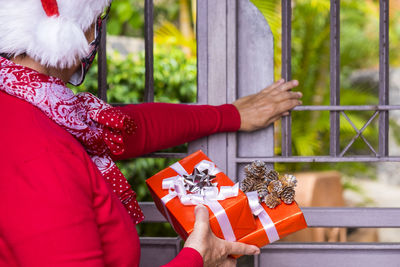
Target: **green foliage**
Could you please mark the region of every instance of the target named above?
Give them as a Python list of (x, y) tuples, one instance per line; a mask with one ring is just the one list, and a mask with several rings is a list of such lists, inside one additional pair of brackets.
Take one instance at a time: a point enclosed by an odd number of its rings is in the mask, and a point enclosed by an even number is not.
[[(295, 0), (291, 2), (293, 7), (292, 20), (292, 76), (300, 82), (299, 90), (303, 92), (303, 105), (329, 105), (330, 97), (330, 73), (329, 69), (330, 61), (330, 0)], [(365, 105), (378, 103), (377, 89), (370, 86), (355, 86), (349, 77), (355, 70), (372, 68), (376, 70), (379, 62), (379, 1), (348, 1), (341, 1), (341, 34), (340, 38), (341, 52), (340, 56), (341, 64), (341, 105)], [(302, 156), (329, 155), (329, 112), (301, 112), (292, 112), (293, 120), (292, 138), (293, 142), (293, 154)], [(268, 21), (275, 38), (275, 68), (276, 78), (280, 78), (281, 60), (281, 12), (280, 1), (251, 0), (260, 10)], [(337, 164), (333, 167), (345, 173), (360, 173), (374, 175), (369, 170), (374, 166), (363, 164), (353, 163), (351, 164)], [(341, 149), (346, 146), (356, 133), (350, 123), (341, 115), (340, 123)], [(391, 50), (400, 48), (399, 36), (400, 31), (395, 20), (400, 14), (392, 12), (391, 17), (391, 25), (395, 25), (390, 28)], [(359, 130), (366, 123), (373, 113), (364, 111), (356, 112), (345, 112)], [(376, 150), (378, 146), (378, 126), (376, 118), (371, 125), (367, 127), (363, 134)], [(366, 155), (371, 154), (370, 150), (359, 138), (345, 155)], [(332, 168), (332, 164), (327, 164), (318, 167), (313, 164), (293, 164), (294, 171), (325, 168)], [(396, 55), (392, 55), (391, 63), (397, 63)], [(280, 153), (279, 143), (276, 152)], [(280, 127), (276, 127), (279, 131)]]
[[(154, 53), (154, 90), (156, 102), (176, 102), (192, 103), (196, 102), (196, 85), (197, 73), (196, 60), (193, 58), (187, 58), (183, 52), (178, 48), (173, 46), (165, 47), (156, 45)], [(107, 84), (108, 82), (108, 101), (111, 103), (138, 103), (143, 102), (144, 89), (145, 85), (145, 64), (143, 51), (134, 55), (131, 54), (126, 57), (121, 56), (118, 52), (109, 53), (107, 57), (108, 69)], [(98, 70), (97, 63), (95, 61), (84, 82), (81, 86), (73, 90), (80, 91), (89, 91), (93, 93), (97, 93), (97, 74)]]
[[(113, 1), (110, 17), (107, 23), (107, 32), (113, 35), (120, 35), (142, 37), (144, 34), (144, 0), (120, 0), (116, 1)], [(158, 0), (154, 1), (155, 6), (154, 13), (154, 20), (156, 27), (165, 21), (176, 21), (179, 14), (179, 1), (173, 0)]]

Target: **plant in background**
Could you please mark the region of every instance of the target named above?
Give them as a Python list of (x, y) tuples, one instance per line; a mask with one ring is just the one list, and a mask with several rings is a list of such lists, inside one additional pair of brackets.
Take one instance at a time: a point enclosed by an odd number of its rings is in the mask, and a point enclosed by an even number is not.
[[(292, 76), (300, 82), (299, 90), (303, 92), (303, 105), (329, 105), (330, 59), (330, 18), (329, 14), (330, 0), (293, 0), (292, 5)], [(379, 61), (379, 44), (379, 1), (341, 1), (341, 98), (341, 105), (355, 105), (378, 104), (377, 89), (362, 85), (357, 85), (352, 82), (351, 75), (355, 70), (372, 68), (377, 69)], [(308, 156), (317, 155), (329, 155), (329, 112), (292, 112), (293, 119), (292, 138), (294, 155)], [(280, 78), (281, 62), (281, 0), (266, 1), (260, 0), (251, 0), (260, 10), (268, 21), (275, 38), (275, 69), (276, 77)], [(335, 164), (335, 168), (347, 174), (359, 172), (373, 176), (372, 166), (361, 163)], [(342, 150), (356, 133), (349, 123), (341, 116), (340, 125)], [(346, 112), (356, 127), (361, 128), (373, 113), (365, 112)], [(378, 144), (378, 126), (376, 120), (362, 133), (376, 149)], [(366, 145), (359, 138), (353, 145), (346, 155), (355, 155), (371, 153)], [(291, 164), (290, 167), (297, 171), (302, 170), (332, 168), (329, 164)], [(400, 34), (399, 27), (395, 26), (390, 28), (391, 44), (391, 50), (400, 48), (399, 38)], [(392, 12), (391, 22), (399, 15)], [(286, 169), (282, 164), (277, 164), (278, 169)], [(280, 146), (278, 142), (276, 153), (280, 154)], [(392, 59), (392, 63), (397, 63), (400, 59)], [(275, 129), (280, 130), (279, 124)]]

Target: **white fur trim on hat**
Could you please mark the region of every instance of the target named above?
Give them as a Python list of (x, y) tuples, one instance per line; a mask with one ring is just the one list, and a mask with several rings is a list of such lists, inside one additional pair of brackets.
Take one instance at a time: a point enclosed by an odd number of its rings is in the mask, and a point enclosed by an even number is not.
[(111, 0), (57, 0), (59, 12), (59, 16), (48, 17), (43, 9), (41, 0), (0, 0), (0, 53), (12, 55), (16, 56), (25, 53), (46, 66), (61, 68), (67, 68), (76, 64), (78, 60), (87, 55), (89, 51), (88, 43), (84, 34), (108, 5), (110, 4)]

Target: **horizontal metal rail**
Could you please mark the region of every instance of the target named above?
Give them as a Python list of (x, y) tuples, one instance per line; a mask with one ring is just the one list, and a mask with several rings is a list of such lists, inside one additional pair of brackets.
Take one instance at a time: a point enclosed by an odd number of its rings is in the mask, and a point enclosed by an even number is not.
[(148, 154), (140, 156), (142, 158), (173, 158), (180, 159), (185, 157), (188, 156), (188, 153), (178, 153), (170, 152), (172, 153), (164, 152), (156, 152), (154, 153)]
[(319, 105), (320, 106), (314, 105), (316, 106), (298, 106), (293, 109), (295, 111), (375, 111), (396, 110), (400, 110), (400, 105), (366, 105), (358, 106), (354, 105), (340, 106), (333, 106), (323, 105), (325, 106)]
[[(304, 207), (302, 210), (306, 219), (307, 223), (309, 227), (339, 227), (362, 228), (400, 228), (400, 208), (342, 208), (320, 207)], [(140, 205), (144, 212), (145, 216), (145, 222), (166, 222), (165, 218), (159, 213), (154, 203), (150, 202), (141, 202)]]
[(287, 249), (294, 250), (314, 250), (318, 249), (329, 250), (368, 250), (375, 249), (396, 250), (400, 250), (400, 243), (322, 243), (324, 244), (318, 243), (287, 243), (281, 242), (283, 243), (276, 243), (263, 247), (263, 250), (289, 250)]
[(400, 256), (400, 243), (294, 243), (290, 244), (277, 242), (263, 247), (260, 254), (254, 258), (255, 266), (314, 266), (335, 267), (339, 266), (344, 267), (364, 266), (375, 267), (381, 266), (390, 267), (395, 267), (399, 266)]
[[(400, 105), (348, 105), (340, 106), (318, 105), (314, 105), (310, 106), (304, 105), (302, 106), (298, 106), (293, 109), (293, 111), (377, 111), (396, 110), (400, 110)], [(112, 106), (124, 106), (134, 104), (132, 105), (138, 104), (142, 104), (140, 103), (111, 103)], [(182, 103), (180, 104), (195, 105), (202, 105), (204, 104), (198, 103)]]
[(268, 163), (287, 162), (285, 163), (308, 162), (317, 162), (326, 163), (333, 162), (331, 163), (338, 162), (400, 162), (400, 156), (381, 157), (369, 156), (345, 156), (341, 157), (321, 156), (303, 156), (281, 157), (270, 157), (248, 158), (237, 158), (236, 161), (238, 163), (249, 163), (255, 160), (263, 161)]

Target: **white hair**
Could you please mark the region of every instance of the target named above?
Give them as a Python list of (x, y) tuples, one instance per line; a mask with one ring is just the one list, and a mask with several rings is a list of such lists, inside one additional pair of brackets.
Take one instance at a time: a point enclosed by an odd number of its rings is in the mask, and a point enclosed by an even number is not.
[(86, 38), (85, 33), (109, 4), (113, 0), (57, 0), (59, 16), (48, 17), (45, 12), (42, 5), (41, 0), (0, 0), (0, 54), (4, 54), (16, 56), (25, 54), (31, 57), (46, 66), (61, 68), (67, 68), (76, 64), (78, 60), (88, 54), (89, 46)]

